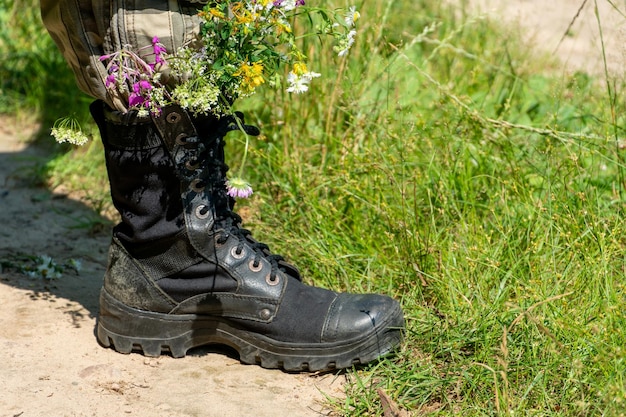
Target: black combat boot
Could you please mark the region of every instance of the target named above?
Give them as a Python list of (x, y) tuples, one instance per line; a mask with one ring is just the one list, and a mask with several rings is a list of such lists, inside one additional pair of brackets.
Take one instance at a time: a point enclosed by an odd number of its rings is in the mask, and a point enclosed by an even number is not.
[[(173, 357), (184, 357), (190, 348), (208, 344), (224, 344), (238, 351), (241, 362), (292, 371), (319, 371), (343, 368), (366, 363), (393, 351), (401, 341), (404, 319), (399, 303), (387, 296), (338, 293), (303, 284), (296, 268), (252, 238), (249, 231), (240, 227), (241, 218), (233, 212), (233, 201), (227, 194), (225, 184), (227, 167), (223, 158), (224, 134), (241, 126), (244, 120), (238, 116), (191, 118), (178, 106), (166, 107), (158, 118), (141, 118), (134, 112), (123, 114), (108, 110), (101, 102), (95, 102), (91, 109), (100, 129), (104, 145), (113, 201), (123, 220), (115, 227), (100, 302), (97, 336), (101, 344), (124, 353), (140, 349), (146, 356), (156, 356), (168, 351)], [(259, 134), (255, 127), (245, 126), (249, 134)]]

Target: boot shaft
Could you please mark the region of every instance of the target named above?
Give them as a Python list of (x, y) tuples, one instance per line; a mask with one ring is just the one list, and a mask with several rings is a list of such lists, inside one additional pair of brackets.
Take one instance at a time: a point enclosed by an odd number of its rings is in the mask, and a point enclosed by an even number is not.
[(121, 217), (121, 221), (114, 229), (114, 234), (128, 247), (138, 246), (158, 240), (172, 238), (181, 232), (184, 227), (183, 205), (180, 196), (180, 182), (175, 173), (175, 168), (159, 134), (151, 119), (138, 117), (136, 113), (123, 114), (106, 110), (102, 102), (94, 102), (89, 108), (99, 128), (105, 152), (106, 167), (109, 179), (112, 200)]
[[(219, 233), (237, 231), (241, 218), (232, 212), (234, 200), (227, 195), (225, 183), (228, 167), (224, 161), (224, 134), (243, 126), (242, 120), (236, 121), (232, 115), (219, 118), (208, 116), (192, 118), (178, 106), (166, 106), (159, 117), (139, 117), (137, 112), (122, 113), (108, 109), (101, 101), (91, 105), (91, 112), (99, 127), (105, 151), (105, 156), (113, 203), (120, 214), (122, 221), (113, 230), (114, 237), (132, 256), (142, 259), (154, 278), (212, 276), (218, 263), (215, 253), (215, 243)], [(256, 128), (245, 126), (250, 134), (259, 134)]]

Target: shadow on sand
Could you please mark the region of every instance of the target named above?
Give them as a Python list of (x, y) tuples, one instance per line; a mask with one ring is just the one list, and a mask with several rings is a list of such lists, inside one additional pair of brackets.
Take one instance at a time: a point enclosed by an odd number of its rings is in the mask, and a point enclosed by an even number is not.
[[(23, 138), (23, 130), (5, 118), (0, 136), (0, 284), (9, 285), (31, 291), (31, 298), (64, 299), (77, 302), (84, 307), (90, 317), (97, 316), (98, 294), (105, 268), (111, 222), (81, 202), (50, 190), (34, 181), (40, 170), (51, 157), (49, 146)], [(37, 263), (33, 257), (50, 256), (54, 262), (60, 265), (74, 258), (82, 264), (79, 274), (67, 268), (59, 279), (49, 279), (26, 275), (22, 269), (36, 267)]]
[[(36, 141), (21, 140), (14, 129), (8, 128), (6, 123), (0, 134), (0, 300), (4, 286), (25, 290), (30, 300), (41, 300), (57, 304), (69, 317), (74, 327), (80, 327), (88, 323), (92, 324), (98, 315), (98, 300), (106, 265), (111, 230), (113, 222), (97, 213), (89, 206), (64, 194), (57, 193), (33, 181), (39, 170), (51, 157), (49, 146)], [(60, 265), (72, 260), (80, 261), (81, 267), (79, 273), (67, 267), (59, 278), (47, 279), (40, 276), (29, 276), (24, 268), (34, 268), (38, 264), (33, 258), (47, 256)], [(187, 355), (200, 356), (217, 352), (232, 358), (238, 358), (237, 352), (225, 346), (214, 345), (191, 349)]]

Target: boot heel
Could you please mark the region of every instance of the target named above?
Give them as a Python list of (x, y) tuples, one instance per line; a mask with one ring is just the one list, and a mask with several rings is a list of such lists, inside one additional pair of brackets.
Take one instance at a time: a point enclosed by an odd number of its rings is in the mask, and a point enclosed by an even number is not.
[(136, 309), (126, 306), (115, 299), (103, 289), (100, 295), (100, 310), (97, 325), (96, 335), (100, 344), (105, 347), (111, 347), (118, 352), (127, 354), (133, 351), (142, 351), (145, 356), (152, 357), (157, 357), (164, 353), (170, 353), (173, 357), (178, 358), (186, 356), (187, 350), (193, 347), (193, 329), (194, 315), (180, 315), (172, 316), (167, 314), (150, 312)]

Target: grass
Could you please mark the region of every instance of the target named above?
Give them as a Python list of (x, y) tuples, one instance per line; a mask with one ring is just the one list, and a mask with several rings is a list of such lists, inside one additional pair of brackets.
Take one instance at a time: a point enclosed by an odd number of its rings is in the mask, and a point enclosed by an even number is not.
[[(50, 126), (59, 118), (59, 114), (72, 115), (85, 123), (88, 119), (87, 105), (90, 99), (77, 89), (72, 75), (67, 69), (67, 65), (40, 22), (38, 3), (32, 0), (0, 0), (0, 54), (2, 58), (0, 65), (0, 113), (10, 113), (25, 116), (36, 115), (43, 126)], [(39, 137), (44, 136), (50, 129), (46, 127)]]
[[(239, 105), (265, 134), (254, 142), (247, 175), (257, 190), (252, 199), (239, 204), (249, 214), (248, 226), (275, 251), (294, 259), (310, 283), (342, 290), (389, 293), (402, 301), (407, 321), (407, 338), (399, 355), (348, 375), (347, 398), (332, 400), (337, 414), (349, 416), (383, 416), (379, 388), (411, 415), (451, 416), (455, 415), (620, 416), (626, 411), (625, 259), (624, 89), (620, 79), (599, 80), (582, 73), (555, 76), (549, 72), (550, 62), (532, 52), (508, 31), (485, 19), (459, 16), (438, 1), (376, 1), (363, 4), (358, 41), (350, 58), (339, 65), (331, 63), (332, 51), (311, 44), (312, 69), (325, 74), (308, 95), (293, 98), (273, 89)], [(24, 55), (27, 62), (46, 61), (47, 75), (37, 73), (29, 91), (18, 78), (4, 78), (12, 73), (11, 60), (1, 59), (2, 89), (12, 101), (7, 111), (41, 105), (53, 90), (66, 100), (69, 89), (46, 88), (50, 80), (69, 76), (44, 41)], [(62, 153), (49, 163), (50, 181), (76, 187), (102, 189), (102, 166), (97, 143), (90, 149)], [(233, 133), (228, 150), (235, 171), (242, 147)]]

